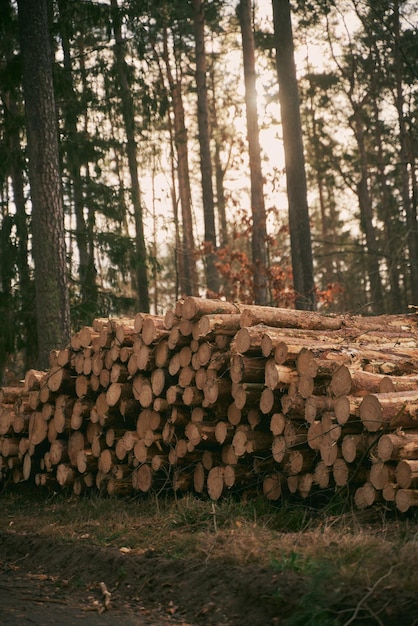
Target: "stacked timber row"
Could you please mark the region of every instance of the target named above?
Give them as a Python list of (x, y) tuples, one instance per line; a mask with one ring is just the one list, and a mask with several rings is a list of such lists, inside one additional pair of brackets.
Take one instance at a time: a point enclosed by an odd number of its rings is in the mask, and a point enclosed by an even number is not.
[(0, 436), (0, 468), (3, 484), (32, 481), (38, 486), (64, 487), (78, 494), (90, 489), (117, 495), (166, 491), (192, 491), (216, 500), (226, 493), (262, 492), (271, 501), (295, 494), (305, 497), (316, 491), (348, 487), (359, 509), (384, 500), (403, 512), (418, 504), (418, 315), (365, 317), (337, 316), (187, 297), (162, 316), (138, 313), (134, 318), (97, 319), (73, 335), (69, 347), (52, 352), (48, 372), (27, 371), (23, 386), (1, 389)]

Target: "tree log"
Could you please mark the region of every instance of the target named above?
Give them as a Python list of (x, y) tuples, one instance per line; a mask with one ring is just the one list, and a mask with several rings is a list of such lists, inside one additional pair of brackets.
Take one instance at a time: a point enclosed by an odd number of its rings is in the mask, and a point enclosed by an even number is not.
[(400, 460), (404, 459), (411, 460), (418, 459), (418, 431), (409, 431), (401, 432), (396, 432), (384, 434), (379, 438), (377, 449), (379, 459), (384, 462), (391, 460)]

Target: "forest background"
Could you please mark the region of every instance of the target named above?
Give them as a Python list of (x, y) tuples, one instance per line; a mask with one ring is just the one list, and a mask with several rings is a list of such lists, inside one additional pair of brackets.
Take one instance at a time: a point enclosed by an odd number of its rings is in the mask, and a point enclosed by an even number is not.
[(418, 64), (417, 6), (412, 0), (253, 0), (108, 0), (0, 0), (0, 367), (5, 381), (31, 366), (46, 367), (49, 350), (63, 346), (73, 331), (96, 317), (133, 316), (138, 310), (161, 314), (185, 294), (220, 297), (235, 301), (338, 312), (372, 314), (405, 312), (418, 303), (417, 148)]

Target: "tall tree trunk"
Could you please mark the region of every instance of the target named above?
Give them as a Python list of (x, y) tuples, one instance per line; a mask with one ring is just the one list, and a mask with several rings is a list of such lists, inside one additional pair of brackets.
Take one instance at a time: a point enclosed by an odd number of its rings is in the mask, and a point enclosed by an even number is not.
[[(60, 30), (63, 55), (63, 78), (66, 92), (66, 96), (63, 100), (63, 108), (67, 138), (67, 163), (72, 185), (76, 226), (75, 235), (79, 256), (79, 275), (82, 318), (86, 324), (93, 318), (97, 310), (98, 291), (96, 281), (97, 272), (94, 261), (94, 243), (84, 216), (85, 204), (83, 193), (83, 185), (81, 173), (82, 155), (79, 144), (77, 127), (78, 117), (78, 97), (74, 89), (70, 41), (68, 30), (68, 14), (66, 10), (69, 5), (63, 0), (58, 1), (60, 17)], [(92, 219), (92, 211), (88, 206), (87, 208), (90, 219)]]
[[(24, 164), (24, 158), (19, 135), (19, 107), (11, 92), (4, 92), (2, 96), (4, 108), (4, 115), (5, 133), (10, 155), (10, 172), (14, 203), (16, 211), (14, 221), (16, 227), (17, 247), (17, 265), (20, 297), (21, 303), (20, 315), (22, 320), (24, 331), (24, 362), (25, 370), (36, 367), (38, 348), (38, 343), (36, 325), (36, 315), (33, 307), (33, 303), (35, 298), (33, 281), (31, 277), (28, 259), (28, 217), (26, 213), (23, 172)], [(15, 312), (11, 309), (13, 327), (16, 323)]]
[(204, 245), (206, 278), (209, 295), (213, 296), (218, 293), (220, 284), (218, 272), (215, 265), (217, 244), (216, 236), (214, 202), (210, 142), (208, 101), (206, 77), (206, 62), (204, 28), (204, 7), (203, 0), (192, 0), (195, 41), (197, 98), (198, 102), (198, 120), (201, 176), (202, 184), (205, 237)]
[(239, 7), (239, 17), (242, 39), (245, 89), (245, 99), (249, 156), (251, 192), (251, 205), (253, 226), (251, 244), (252, 242), (252, 259), (254, 275), (254, 298), (256, 304), (265, 305), (270, 302), (267, 275), (268, 260), (267, 255), (267, 244), (266, 219), (259, 136), (255, 63), (255, 47), (251, 16), (251, 0), (240, 0)]
[(30, 182), (32, 202), (32, 215), (33, 253), (35, 268), (36, 307), (39, 344), (39, 368), (47, 368), (50, 350), (64, 347), (70, 340), (70, 314), (67, 277), (63, 206), (58, 151), (58, 138), (52, 74), (52, 64), (49, 40), (46, 0), (18, 0), (18, 11), (22, 56), (23, 60), (23, 83), (25, 100)]
[(118, 4), (118, 0), (111, 0), (113, 29), (116, 43), (114, 48), (122, 106), (122, 110), (127, 140), (127, 152), (128, 164), (131, 182), (132, 204), (133, 204), (136, 233), (136, 265), (137, 287), (137, 302), (139, 311), (149, 312), (150, 306), (147, 267), (147, 257), (144, 233), (142, 202), (138, 173), (138, 167), (137, 150), (135, 136), (135, 110), (128, 78), (128, 70), (125, 58), (125, 46), (121, 30), (121, 23)]
[(180, 254), (183, 264), (183, 269), (180, 273), (180, 283), (182, 295), (198, 295), (198, 284), (193, 229), (188, 154), (188, 143), (181, 89), (181, 81), (179, 77), (174, 78), (171, 69), (168, 48), (168, 32), (165, 26), (163, 32), (164, 58), (168, 81), (171, 93), (174, 122), (174, 139), (177, 155), (177, 166), (179, 194), (182, 217), (182, 247)]
[(369, 178), (367, 154), (365, 145), (364, 130), (362, 118), (362, 112), (361, 107), (354, 112), (352, 124), (358, 147), (360, 163), (360, 177), (357, 186), (357, 193), (359, 202), (361, 226), (366, 239), (367, 251), (367, 260), (368, 276), (370, 284), (370, 289), (372, 301), (370, 305), (373, 312), (380, 314), (384, 313), (383, 289), (380, 276), (379, 253), (379, 244), (377, 238), (376, 230), (373, 223), (373, 215), (372, 206), (369, 189)]
[(294, 286), (296, 294), (295, 305), (297, 309), (314, 310), (316, 306), (311, 237), (307, 196), (306, 176), (300, 114), (299, 98), (295, 64), (293, 38), (289, 0), (272, 0), (273, 5), (274, 32), (276, 52), (276, 60), (279, 88), (279, 96), (281, 113), (289, 210), (289, 219), (292, 263)]
[(410, 279), (410, 288), (411, 302), (408, 304), (414, 304), (418, 303), (418, 224), (417, 219), (416, 206), (412, 199), (410, 189), (414, 190), (416, 183), (415, 179), (410, 179), (410, 173), (414, 176), (414, 170), (413, 163), (409, 163), (408, 134), (404, 110), (405, 105), (402, 82), (402, 66), (400, 42), (401, 38), (400, 31), (399, 0), (395, 0), (394, 5), (394, 44), (393, 48), (394, 60), (394, 68), (396, 84), (396, 94), (395, 101), (398, 117), (400, 152), (401, 186), (401, 192), (402, 202), (406, 217), (407, 227), (407, 237), (409, 257)]
[(382, 123), (380, 119), (379, 110), (377, 99), (378, 93), (375, 83), (375, 76), (371, 76), (373, 87), (373, 107), (375, 122), (375, 134), (377, 158), (377, 178), (380, 189), (381, 198), (380, 201), (380, 213), (383, 219), (385, 237), (386, 241), (386, 253), (390, 286), (389, 313), (395, 314), (405, 310), (405, 303), (400, 289), (401, 281), (399, 266), (399, 242), (398, 238), (393, 236), (393, 231), (399, 232), (399, 223), (398, 216), (393, 210), (393, 204), (385, 170), (385, 166), (384, 143), (382, 135)]

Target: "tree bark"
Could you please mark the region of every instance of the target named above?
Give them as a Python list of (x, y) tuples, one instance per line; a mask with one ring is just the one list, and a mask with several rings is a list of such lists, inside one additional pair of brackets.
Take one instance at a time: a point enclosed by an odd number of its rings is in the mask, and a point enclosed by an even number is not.
[(210, 143), (208, 99), (206, 75), (206, 61), (204, 27), (204, 0), (192, 0), (194, 33), (195, 37), (196, 77), (198, 108), (197, 112), (199, 137), (201, 178), (202, 184), (204, 221), (205, 231), (204, 251), (206, 271), (206, 281), (210, 296), (218, 295), (220, 282), (215, 263), (216, 259), (217, 240), (216, 236), (214, 199), (212, 177), (212, 169)]
[(144, 232), (142, 199), (138, 173), (138, 166), (137, 149), (135, 133), (135, 109), (128, 77), (128, 69), (125, 57), (125, 47), (121, 29), (121, 22), (119, 12), (118, 0), (111, 0), (113, 29), (115, 38), (114, 50), (115, 54), (122, 106), (122, 112), (127, 140), (126, 148), (131, 184), (132, 201), (134, 212), (136, 231), (136, 261), (135, 265), (137, 282), (137, 304), (140, 311), (149, 312), (150, 306), (147, 267), (147, 255)]
[(39, 349), (39, 368), (47, 368), (49, 351), (67, 345), (70, 335), (70, 314), (67, 277), (63, 206), (60, 173), (58, 147), (58, 137), (52, 71), (52, 62), (50, 49), (46, 0), (19, 0), (18, 7), (20, 38), (23, 61), (23, 77), (27, 131), (29, 163), (29, 174), (32, 202), (32, 214), (33, 254), (35, 266), (35, 279), (37, 322)]
[(273, 0), (273, 13), (277, 71), (279, 86), (279, 96), (282, 120), (289, 213), (289, 219), (293, 276), (295, 293), (295, 309), (313, 310), (316, 308), (316, 302), (313, 272), (313, 264), (307, 193), (305, 166), (300, 114), (298, 87), (295, 68), (293, 38), (289, 0)]
[(188, 139), (181, 88), (181, 76), (180, 69), (176, 67), (178, 75), (175, 79), (172, 73), (168, 49), (168, 29), (164, 26), (163, 33), (164, 59), (172, 100), (174, 123), (174, 139), (177, 155), (177, 169), (179, 193), (182, 217), (182, 247), (180, 251), (180, 258), (182, 262), (180, 269), (180, 284), (182, 295), (197, 295), (198, 289), (198, 282), (196, 260), (194, 255), (195, 247), (194, 238), (189, 169), (188, 144)]
[(251, 238), (254, 279), (254, 299), (256, 304), (267, 305), (270, 301), (268, 285), (267, 270), (268, 265), (267, 248), (266, 218), (263, 185), (263, 176), (261, 164), (261, 152), (259, 139), (255, 61), (255, 48), (254, 37), (251, 20), (251, 0), (240, 0), (238, 9), (242, 39), (244, 70), (246, 117), (247, 123), (247, 138), (248, 142), (251, 192), (251, 206), (253, 225)]

